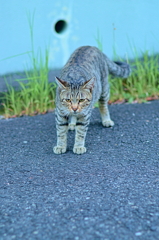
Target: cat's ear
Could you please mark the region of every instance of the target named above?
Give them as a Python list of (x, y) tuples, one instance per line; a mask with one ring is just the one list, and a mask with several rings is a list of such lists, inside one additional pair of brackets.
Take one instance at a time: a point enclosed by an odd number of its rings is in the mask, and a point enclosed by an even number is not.
[(83, 89), (87, 89), (92, 90), (94, 86), (95, 82), (95, 78), (93, 76), (92, 78), (84, 83), (83, 88)]
[(57, 77), (55, 77), (56, 82), (58, 86), (62, 89), (67, 89), (65, 88), (69, 85), (68, 84), (67, 82), (62, 80)]

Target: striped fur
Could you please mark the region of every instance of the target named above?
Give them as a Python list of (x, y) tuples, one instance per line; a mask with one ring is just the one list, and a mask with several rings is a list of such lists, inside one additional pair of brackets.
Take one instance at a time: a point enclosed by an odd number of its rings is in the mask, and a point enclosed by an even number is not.
[(86, 152), (85, 143), (85, 139), (90, 119), (93, 106), (98, 100), (99, 104), (99, 108), (101, 116), (103, 127), (109, 127), (114, 125), (114, 122), (111, 120), (109, 112), (107, 103), (109, 99), (109, 90), (108, 75), (109, 73), (115, 76), (120, 77), (127, 78), (130, 74), (130, 68), (128, 64), (120, 62), (114, 62), (108, 59), (108, 57), (95, 47), (85, 46), (77, 49), (70, 57), (68, 61), (62, 70), (60, 78), (56, 78), (57, 85), (56, 102), (56, 109), (55, 114), (56, 118), (57, 138), (57, 144), (54, 148), (54, 153), (58, 154), (66, 152), (67, 146), (67, 135), (68, 129), (75, 130), (75, 142), (73, 152), (79, 154)]

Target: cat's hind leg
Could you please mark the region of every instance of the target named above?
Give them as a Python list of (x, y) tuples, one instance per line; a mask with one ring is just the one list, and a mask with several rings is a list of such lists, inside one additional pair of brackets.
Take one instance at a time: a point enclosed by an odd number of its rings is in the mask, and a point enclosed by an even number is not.
[(99, 109), (101, 116), (102, 121), (102, 125), (105, 127), (110, 127), (114, 126), (114, 122), (111, 120), (109, 111), (108, 106), (108, 99), (104, 97), (101, 97), (99, 100)]

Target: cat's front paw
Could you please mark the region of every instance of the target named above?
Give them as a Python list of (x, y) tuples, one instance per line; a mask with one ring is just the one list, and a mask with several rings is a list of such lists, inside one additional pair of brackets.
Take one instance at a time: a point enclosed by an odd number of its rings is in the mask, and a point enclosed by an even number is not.
[(110, 127), (114, 126), (114, 122), (111, 120), (106, 120), (102, 122), (103, 126), (106, 127)]
[(66, 147), (59, 146), (55, 146), (53, 149), (54, 153), (57, 154), (61, 154), (66, 152)]
[(86, 147), (80, 147), (74, 146), (73, 151), (74, 153), (78, 154), (82, 154), (86, 152)]

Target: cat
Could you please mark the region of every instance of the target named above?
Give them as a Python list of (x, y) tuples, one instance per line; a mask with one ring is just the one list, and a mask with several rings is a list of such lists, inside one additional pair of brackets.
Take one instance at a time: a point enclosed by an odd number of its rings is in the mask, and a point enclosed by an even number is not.
[(55, 114), (57, 134), (57, 145), (53, 149), (54, 153), (57, 154), (65, 153), (67, 149), (67, 135), (68, 129), (75, 129), (75, 141), (73, 149), (73, 152), (77, 154), (82, 154), (86, 152), (85, 139), (88, 127), (90, 120), (92, 109), (94, 105), (98, 100), (99, 104), (99, 110), (101, 115), (102, 123), (104, 127), (112, 127), (115, 123), (111, 120), (108, 108), (109, 92), (109, 88), (108, 77), (109, 73), (115, 76), (125, 78), (129, 76), (131, 71), (130, 67), (127, 63), (119, 62), (114, 62), (110, 60), (105, 54), (101, 52), (98, 48), (89, 46), (84, 46), (79, 48), (73, 52), (66, 64), (63, 68), (61, 72), (60, 78), (56, 77), (55, 78), (57, 84), (56, 97), (56, 105)]

